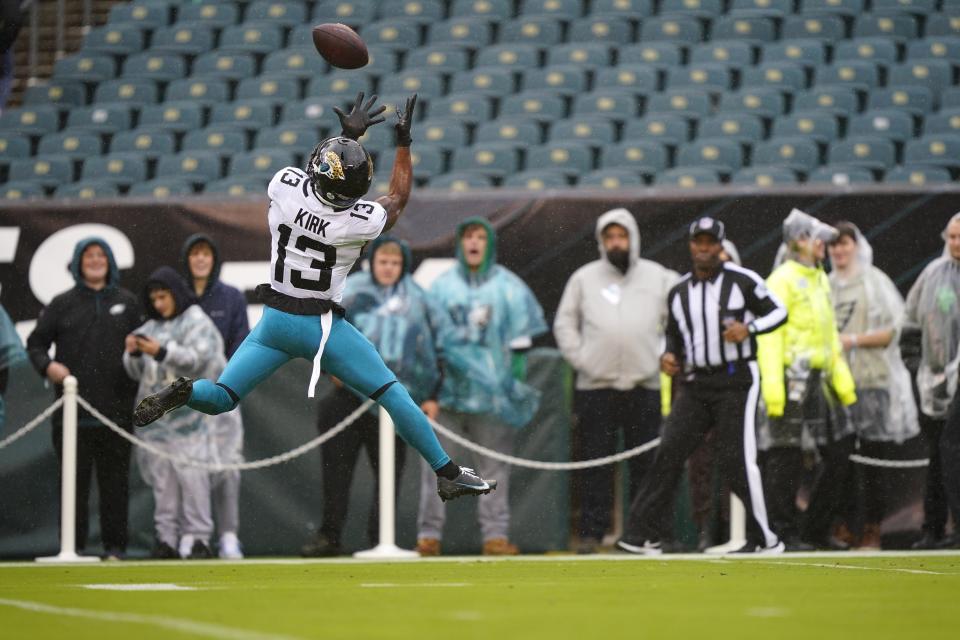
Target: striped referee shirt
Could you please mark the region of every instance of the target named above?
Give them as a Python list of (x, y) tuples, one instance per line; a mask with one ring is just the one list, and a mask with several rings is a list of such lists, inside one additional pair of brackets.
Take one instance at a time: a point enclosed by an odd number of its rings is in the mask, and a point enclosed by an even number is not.
[[(701, 280), (688, 272), (668, 293), (669, 316), (666, 331), (666, 351), (675, 354), (684, 364), (684, 370), (691, 371), (724, 367), (729, 364), (756, 359), (756, 335), (774, 330), (787, 321), (787, 311), (781, 302), (774, 297), (757, 273), (726, 261), (711, 279)], [(727, 342), (721, 337), (725, 327), (735, 321), (746, 323), (750, 332), (749, 338), (740, 343)]]

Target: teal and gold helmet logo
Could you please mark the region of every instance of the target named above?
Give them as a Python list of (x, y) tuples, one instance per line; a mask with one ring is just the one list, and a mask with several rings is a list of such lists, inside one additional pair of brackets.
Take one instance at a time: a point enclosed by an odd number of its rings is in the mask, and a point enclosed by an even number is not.
[(341, 160), (339, 156), (332, 151), (327, 151), (323, 157), (323, 162), (314, 165), (314, 169), (316, 173), (321, 174), (331, 179), (338, 180), (344, 180), (345, 176)]

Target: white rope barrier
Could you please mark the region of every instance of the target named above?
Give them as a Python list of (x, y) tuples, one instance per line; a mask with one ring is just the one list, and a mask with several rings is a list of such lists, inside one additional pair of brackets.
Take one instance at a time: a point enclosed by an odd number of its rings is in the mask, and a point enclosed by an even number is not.
[(849, 459), (855, 463), (882, 468), (900, 469), (923, 468), (929, 465), (929, 459), (897, 460), (891, 460), (881, 459), (864, 456), (857, 454), (850, 454)]
[(61, 397), (48, 407), (35, 418), (12, 434), (0, 441), (0, 451), (39, 426), (63, 405), (63, 398)]

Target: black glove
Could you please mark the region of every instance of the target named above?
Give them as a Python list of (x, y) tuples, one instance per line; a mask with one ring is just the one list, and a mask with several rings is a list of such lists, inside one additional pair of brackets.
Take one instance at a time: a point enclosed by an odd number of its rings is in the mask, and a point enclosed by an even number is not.
[(370, 126), (385, 121), (384, 117), (377, 117), (386, 110), (386, 106), (382, 105), (373, 111), (377, 96), (373, 95), (365, 105), (363, 105), (364, 92), (359, 92), (351, 111), (347, 114), (337, 107), (333, 109), (341, 122), (342, 130), (341, 135), (356, 140), (362, 136)]
[(410, 130), (413, 118), (413, 115), (417, 99), (417, 93), (407, 99), (405, 111), (401, 111), (398, 107), (396, 110), (398, 120), (395, 126), (396, 134), (396, 143), (398, 147), (410, 147), (412, 140)]

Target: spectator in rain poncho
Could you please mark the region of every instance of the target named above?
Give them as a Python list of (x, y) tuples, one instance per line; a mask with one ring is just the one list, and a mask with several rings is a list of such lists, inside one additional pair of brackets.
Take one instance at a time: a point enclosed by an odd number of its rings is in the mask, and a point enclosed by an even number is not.
[[(532, 338), (547, 330), (542, 310), (533, 293), (519, 277), (496, 263), (496, 236), (493, 228), (484, 218), (469, 218), (458, 226), (456, 234), (457, 266), (439, 276), (429, 293), (453, 324), (443, 341), (445, 370), (439, 398), (441, 423), (479, 444), (506, 453), (512, 453), (517, 430), (529, 423), (538, 408), (540, 392), (525, 383), (525, 352), (532, 344)], [(478, 455), (475, 459), (482, 477), (494, 476), (501, 480), (498, 490), (479, 499), (478, 512), (485, 552), (492, 555), (515, 554), (518, 549), (508, 542), (509, 520), (509, 465)], [(433, 482), (430, 470), (424, 466), (420, 499), (418, 549), (424, 555), (438, 555), (445, 514), (443, 505), (429, 486)]]
[[(903, 298), (887, 275), (873, 265), (873, 249), (858, 228), (848, 221), (837, 224), (838, 236), (829, 246), (832, 269), (829, 278), (833, 295), (833, 306), (842, 345), (856, 384), (858, 401), (849, 409), (850, 420), (859, 438), (861, 453), (883, 459), (896, 451), (892, 448), (919, 433), (916, 407), (909, 374), (900, 356), (898, 335), (901, 327), (904, 305)], [(858, 487), (858, 497), (865, 516), (859, 547), (866, 549), (880, 549), (880, 525), (884, 514), (883, 469), (866, 466), (860, 469), (862, 481)]]
[(931, 448), (924, 504), (925, 514), (924, 535), (914, 548), (933, 548), (939, 546), (957, 546), (960, 542), (956, 534), (950, 539), (944, 540), (948, 503), (955, 523), (960, 519), (960, 411), (957, 400), (958, 368), (960, 364), (960, 253), (960, 212), (951, 218), (944, 232), (945, 246), (943, 256), (927, 265), (909, 292), (906, 303), (906, 323), (921, 329), (921, 357), (917, 378), (921, 409), (921, 425)]
[(11, 320), (4, 307), (0, 304), (0, 433), (2, 433), (5, 423), (5, 401), (4, 397), (7, 387), (10, 369), (19, 362), (26, 360), (27, 354)]
[[(438, 350), (440, 334), (447, 321), (411, 277), (412, 257), (407, 243), (389, 236), (381, 236), (372, 242), (369, 255), (370, 270), (356, 272), (348, 277), (343, 299), (347, 319), (375, 346), (386, 364), (428, 416), (436, 419), (438, 411), (436, 399), (441, 377)], [(377, 407), (373, 407), (345, 432), (322, 446), (322, 471), (323, 521), (315, 537), (302, 547), (301, 553), (306, 556), (331, 556), (341, 554), (341, 535), (347, 517), (350, 483), (361, 448), (365, 448), (374, 473), (378, 473), (379, 449), (379, 424)], [(320, 431), (327, 430), (366, 400), (337, 381), (337, 388), (330, 401), (320, 412)], [(367, 528), (371, 543), (377, 543), (378, 525), (378, 486), (367, 520)], [(406, 444), (397, 436), (395, 451), (396, 487), (398, 491), (405, 457)]]
[[(181, 376), (216, 378), (225, 366), (222, 338), (215, 325), (197, 304), (185, 281), (171, 267), (161, 267), (151, 275), (144, 289), (144, 303), (150, 319), (127, 338), (123, 362), (129, 376), (139, 382), (137, 401), (159, 391)], [(180, 463), (138, 447), (136, 456), (144, 481), (152, 487), (155, 501), (155, 557), (164, 558), (176, 557), (211, 558), (209, 542), (213, 529), (210, 500), (210, 480), (208, 470)], [(207, 462), (215, 457), (209, 431), (209, 416), (181, 407), (138, 431), (139, 436), (172, 455)]]

